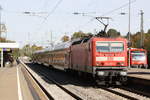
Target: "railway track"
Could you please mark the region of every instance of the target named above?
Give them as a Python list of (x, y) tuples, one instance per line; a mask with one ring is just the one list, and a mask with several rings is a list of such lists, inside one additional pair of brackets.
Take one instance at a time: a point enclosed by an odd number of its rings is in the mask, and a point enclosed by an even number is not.
[[(121, 99), (116, 99), (118, 100), (122, 100), (126, 99), (133, 100), (140, 100), (138, 99), (145, 100), (150, 100), (150, 99), (142, 95), (140, 95), (134, 91), (134, 93), (131, 91), (126, 90), (128, 89), (118, 88), (109, 88), (101, 87), (94, 89), (95, 88), (91, 89), (89, 88), (85, 89), (88, 91), (92, 91), (94, 94), (94, 92), (102, 89), (103, 90), (107, 92), (109, 92), (107, 95), (111, 95), (109, 94), (110, 92), (112, 96), (112, 94), (116, 96), (116, 98), (121, 97)], [(84, 99), (83, 98), (78, 96), (78, 95), (71, 91), (67, 88), (66, 88), (63, 86), (58, 82), (54, 79), (53, 78), (52, 79), (53, 75), (51, 77), (47, 77), (51, 75), (46, 72), (41, 70), (37, 73), (40, 73), (41, 77), (45, 78), (43, 79), (49, 82), (50, 81), (54, 84), (55, 84), (64, 91), (68, 93), (70, 95), (75, 99), (80, 100)], [(72, 87), (70, 88), (74, 88), (76, 87)], [(114, 100), (112, 99), (110, 98), (110, 100)], [(94, 100), (96, 99), (92, 99), (90, 100)], [(86, 93), (85, 90), (84, 93)], [(85, 87), (80, 87), (83, 88)], [(80, 91), (79, 89), (78, 91)]]
[(130, 88), (128, 87), (122, 86), (119, 88), (127, 91), (132, 92), (133, 92), (144, 97), (150, 98), (150, 93), (148, 92), (141, 91)]
[(55, 84), (64, 91), (70, 95), (74, 98), (78, 100), (82, 100), (82, 98), (81, 98), (67, 89), (67, 88), (64, 87), (53, 79), (48, 77), (47, 76), (45, 73), (39, 73), (47, 80), (45, 81), (50, 81)]
[[(99, 87), (102, 89), (112, 93), (118, 96), (120, 96), (126, 99), (133, 100), (140, 100), (138, 99), (143, 100), (150, 100), (150, 99), (142, 95), (137, 94), (140, 92), (134, 91), (134, 94), (131, 90), (129, 91), (125, 90), (128, 88), (123, 87), (125, 88), (121, 87), (123, 88), (109, 88)], [(55, 84), (58, 84), (58, 86), (61, 86), (61, 88), (65, 88), (63, 86), (59, 85), (59, 83), (57, 83), (57, 82), (53, 80), (48, 77), (46, 77), (48, 76), (43, 74), (43, 76), (47, 78), (49, 80), (54, 81)], [(81, 98), (78, 99), (81, 100)]]
[[(42, 77), (46, 82), (55, 84), (57, 86), (65, 92), (76, 100), (82, 100), (82, 98), (81, 98), (67, 89), (53, 79), (48, 77), (47, 76), (44, 72), (41, 71), (37, 72), (41, 75), (39, 76)], [(50, 100), (55, 100), (51, 94), (49, 93), (48, 92), (40, 83), (34, 76), (33, 74), (32, 76), (32, 74), (26, 66), (27, 65), (23, 64), (23, 62), (21, 63), (24, 65), (24, 69), (28, 72), (37, 83), (41, 88), (43, 91), (47, 96)]]
[(144, 96), (140, 95), (136, 93), (131, 92), (120, 88), (111, 88), (99, 87), (102, 89), (109, 92), (122, 97), (126, 99), (133, 100), (150, 100), (150, 98), (148, 98)]

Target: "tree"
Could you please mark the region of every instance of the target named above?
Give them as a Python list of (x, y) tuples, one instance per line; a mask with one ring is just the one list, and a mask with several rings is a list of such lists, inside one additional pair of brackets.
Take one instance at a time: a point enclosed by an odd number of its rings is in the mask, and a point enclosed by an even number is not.
[(70, 40), (69, 37), (70, 36), (65, 35), (61, 38), (62, 42), (65, 42)]
[(89, 32), (89, 33), (86, 34), (87, 37), (92, 37), (93, 35), (93, 34)]
[(131, 38), (132, 46), (132, 47), (137, 48), (141, 47), (140, 46), (140, 32), (136, 32), (138, 33), (132, 35), (132, 40)]
[(150, 34), (150, 29), (146, 32), (149, 34)]
[(12, 52), (13, 58), (17, 59), (20, 55), (21, 57), (21, 53), (19, 49), (17, 48), (13, 49)]
[(148, 33), (144, 35), (145, 39), (144, 37), (144, 48), (149, 51), (150, 51), (150, 44), (149, 46), (150, 40), (150, 34)]
[(24, 46), (21, 51), (23, 56), (27, 56), (31, 57), (33, 52), (37, 51), (38, 50), (42, 50), (43, 48), (44, 47), (40, 46), (32, 45), (32, 46), (28, 44)]
[(120, 32), (116, 31), (118, 30), (113, 29), (109, 29), (107, 33), (108, 36), (111, 37), (116, 37), (120, 36)]
[(31, 46), (31, 49), (35, 51), (38, 50), (42, 50), (44, 48), (42, 46), (38, 46), (34, 44), (34, 45)]
[(74, 32), (74, 33), (71, 38), (72, 39), (82, 38), (83, 37), (87, 35), (81, 31), (77, 32)]
[(0, 42), (2, 42), (5, 43), (3, 42), (15, 43), (15, 41), (7, 40), (6, 38), (0, 37)]

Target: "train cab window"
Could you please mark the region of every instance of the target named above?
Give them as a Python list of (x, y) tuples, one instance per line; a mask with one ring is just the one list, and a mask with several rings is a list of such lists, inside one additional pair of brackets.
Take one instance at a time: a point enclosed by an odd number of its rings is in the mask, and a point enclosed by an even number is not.
[(112, 42), (111, 44), (110, 42), (111, 51), (114, 52), (122, 52), (124, 50), (124, 46), (122, 42)]
[(96, 42), (96, 46), (97, 52), (110, 52), (109, 42)]
[(131, 52), (132, 60), (133, 60), (137, 61), (135, 60), (140, 61), (145, 61), (146, 60), (146, 56), (144, 52), (140, 52), (136, 51), (138, 52), (134, 51), (136, 52)]
[(124, 44), (121, 42), (98, 42), (100, 41), (96, 42), (96, 46), (97, 52), (122, 52), (124, 49)]

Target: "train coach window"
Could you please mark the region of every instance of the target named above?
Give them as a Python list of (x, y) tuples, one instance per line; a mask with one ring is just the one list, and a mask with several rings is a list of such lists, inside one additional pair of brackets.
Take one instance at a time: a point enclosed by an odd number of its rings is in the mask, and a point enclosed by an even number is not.
[(83, 43), (87, 42), (90, 38), (87, 38), (83, 40)]

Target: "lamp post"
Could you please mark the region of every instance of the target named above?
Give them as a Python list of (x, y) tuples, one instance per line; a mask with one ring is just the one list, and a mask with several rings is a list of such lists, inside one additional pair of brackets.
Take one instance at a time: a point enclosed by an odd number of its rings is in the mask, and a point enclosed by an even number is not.
[[(0, 40), (1, 38), (1, 31), (2, 33), (1, 26), (1, 14), (2, 8), (0, 4)], [(3, 69), (3, 48), (1, 48), (1, 66)]]
[(140, 27), (141, 35), (140, 47), (143, 48), (144, 48), (144, 31), (143, 27), (144, 29), (143, 22), (144, 24), (143, 17), (144, 13), (142, 9), (140, 12), (141, 18), (141, 23)]
[(130, 30), (131, 22), (131, 0), (129, 0), (129, 22), (128, 26), (129, 38), (128, 37), (130, 43), (131, 40), (131, 28)]
[[(131, 43), (131, 0), (129, 0), (128, 14), (128, 39), (130, 45)], [(128, 53), (128, 61), (129, 65), (128, 68), (131, 68), (130, 60), (131, 56), (130, 58), (131, 53), (130, 55), (130, 49), (131, 49), (129, 45), (129, 47), (128, 50), (129, 48)], [(121, 12), (123, 13), (119, 13), (122, 15), (126, 15), (128, 13)]]
[[(130, 30), (131, 22), (131, 0), (129, 0), (129, 22), (128, 26), (129, 38), (128, 37), (129, 43), (131, 43), (131, 28)], [(130, 63), (131, 61), (130, 60), (131, 58), (130, 55), (131, 57), (130, 50), (131, 49), (129, 45), (129, 57), (128, 58), (129, 66), (127, 67), (131, 68), (131, 64)]]

